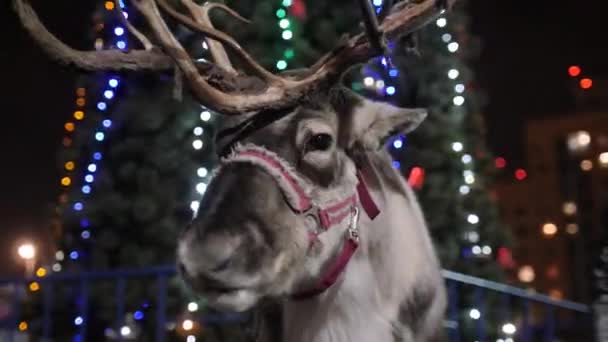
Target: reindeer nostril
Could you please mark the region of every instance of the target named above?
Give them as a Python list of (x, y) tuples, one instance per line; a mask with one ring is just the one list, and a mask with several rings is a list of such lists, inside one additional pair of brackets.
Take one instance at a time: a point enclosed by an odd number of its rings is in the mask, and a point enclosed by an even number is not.
[(213, 272), (220, 272), (225, 270), (230, 266), (232, 258), (230, 257), (227, 258), (219, 263), (214, 267), (210, 270)]
[(184, 264), (180, 262), (179, 264), (178, 262), (178, 269), (179, 273), (183, 276), (187, 276), (187, 272), (185, 267)]

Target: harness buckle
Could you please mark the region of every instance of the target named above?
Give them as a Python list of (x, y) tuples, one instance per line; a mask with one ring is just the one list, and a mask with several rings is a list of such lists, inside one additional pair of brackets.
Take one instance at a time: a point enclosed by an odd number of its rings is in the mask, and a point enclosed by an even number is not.
[(360, 238), (358, 226), (359, 218), (359, 209), (357, 206), (353, 206), (352, 208), (351, 215), (352, 213), (351, 218), (347, 232), (347, 235), (348, 239), (358, 243)]

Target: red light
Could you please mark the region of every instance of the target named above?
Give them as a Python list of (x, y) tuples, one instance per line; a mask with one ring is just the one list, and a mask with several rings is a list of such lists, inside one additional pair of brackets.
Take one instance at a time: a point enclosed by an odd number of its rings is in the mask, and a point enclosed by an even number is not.
[(424, 183), (425, 175), (425, 171), (423, 168), (419, 167), (413, 167), (408, 178), (408, 182), (411, 187), (417, 190), (421, 189)]
[(568, 72), (571, 77), (575, 77), (581, 74), (581, 68), (578, 66), (573, 65), (568, 68)]
[(499, 157), (495, 159), (495, 166), (500, 169), (505, 168), (507, 163), (505, 158)]
[(515, 172), (515, 178), (520, 181), (525, 179), (526, 177), (527, 179), (527, 172), (525, 170), (521, 169), (517, 169)]
[(584, 78), (580, 80), (580, 87), (583, 89), (587, 89), (591, 88), (593, 83), (592, 79), (588, 78)]

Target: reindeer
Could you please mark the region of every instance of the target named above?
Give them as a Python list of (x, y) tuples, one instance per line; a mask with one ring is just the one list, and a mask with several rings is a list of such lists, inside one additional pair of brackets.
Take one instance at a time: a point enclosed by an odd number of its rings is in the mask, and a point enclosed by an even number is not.
[[(199, 6), (191, 0), (181, 0), (187, 14), (178, 11), (165, 0), (133, 0), (129, 2), (141, 13), (154, 37), (150, 39), (127, 21), (116, 3), (116, 13), (144, 48), (130, 51), (78, 51), (64, 44), (46, 29), (27, 0), (13, 0), (14, 7), (24, 26), (44, 50), (61, 61), (85, 70), (176, 72), (176, 82), (184, 78), (194, 99), (226, 116), (215, 140), (222, 159), (201, 202), (197, 215), (179, 237), (177, 252), (178, 267), (185, 282), (214, 308), (231, 311), (255, 310), (257, 341), (321, 342), (326, 341), (440, 341), (446, 297), (438, 263), (421, 210), (411, 189), (391, 166), (390, 157), (382, 148), (385, 141), (394, 133), (408, 133), (417, 127), (426, 115), (425, 110), (401, 108), (363, 98), (340, 86), (340, 77), (351, 66), (381, 54), (378, 41), (368, 41), (364, 33), (348, 38), (307, 70), (287, 75), (276, 75), (263, 68), (231, 37), (213, 27), (208, 13), (214, 8), (221, 8), (240, 20), (245, 20), (225, 5), (210, 3)], [(410, 33), (452, 5), (453, 1), (420, 0), (398, 3), (380, 25), (375, 20), (367, 21), (368, 36), (381, 35), (391, 40)], [(165, 16), (206, 37), (215, 63), (194, 61), (172, 33), (165, 21)], [(239, 62), (239, 70), (233, 65), (226, 48)]]

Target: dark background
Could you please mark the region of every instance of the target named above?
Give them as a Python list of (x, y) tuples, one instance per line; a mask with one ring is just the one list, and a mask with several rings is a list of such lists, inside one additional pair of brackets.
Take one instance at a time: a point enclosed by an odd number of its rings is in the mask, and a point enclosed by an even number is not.
[[(522, 159), (522, 124), (527, 119), (568, 113), (573, 111), (572, 81), (567, 74), (567, 67), (572, 64), (581, 65), (585, 76), (601, 79), (608, 75), (608, 51), (605, 26), (607, 3), (597, 0), (557, 1), (470, 0), (473, 33), (482, 39), (483, 49), (479, 60), (473, 65), (480, 86), (487, 93), (489, 101), (484, 111), (487, 121), (489, 142), (495, 154), (506, 157), (515, 165)], [(16, 242), (19, 238), (35, 236), (45, 238), (40, 232), (47, 228), (47, 219), (55, 203), (59, 190), (59, 176), (55, 156), (60, 144), (64, 123), (73, 112), (75, 70), (64, 68), (44, 55), (20, 26), (10, 6), (10, 1), (4, 0), (0, 5), (0, 32), (3, 46), (0, 50), (0, 65), (2, 69), (0, 87), (0, 108), (2, 112), (0, 124), (0, 179), (2, 183), (0, 190), (0, 260), (14, 260)], [(71, 46), (83, 49), (91, 49), (85, 42), (91, 26), (91, 13), (94, 1), (32, 1), (47, 27)]]

